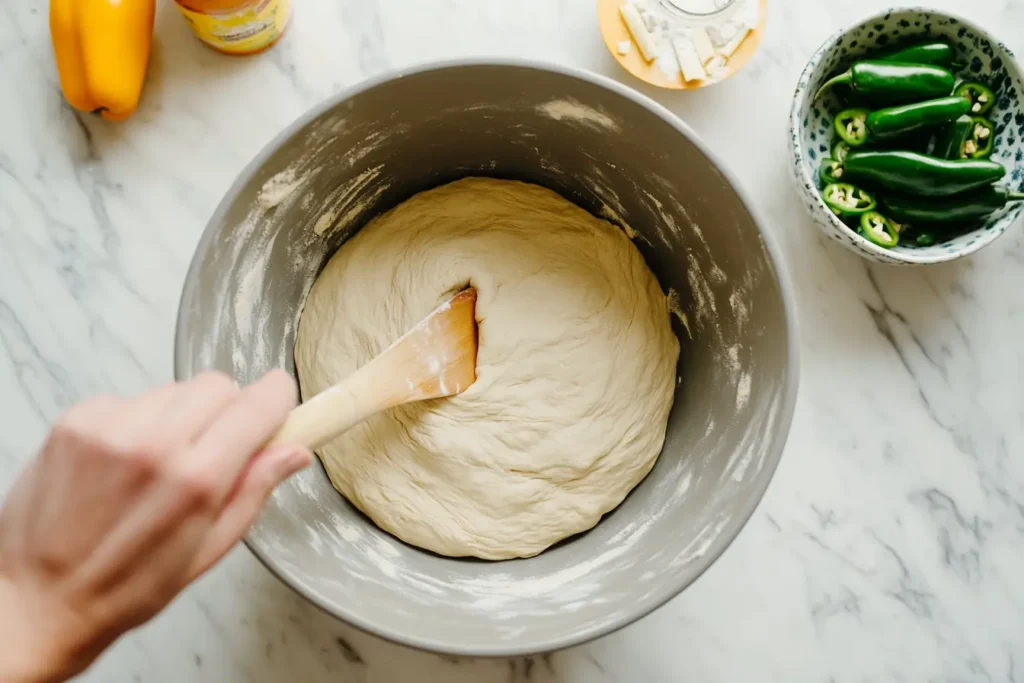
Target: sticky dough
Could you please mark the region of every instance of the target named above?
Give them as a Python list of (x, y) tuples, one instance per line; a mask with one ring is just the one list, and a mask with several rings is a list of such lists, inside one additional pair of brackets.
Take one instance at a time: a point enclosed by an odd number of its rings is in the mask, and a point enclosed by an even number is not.
[(560, 540), (592, 527), (650, 472), (661, 449), (673, 396), (679, 344), (671, 329), (668, 301), (638, 251), (622, 231), (542, 187), (510, 181), (470, 177), (417, 195), (371, 222), (337, 251), (311, 289), (299, 326), (295, 354), (303, 397), (308, 398), (356, 370), (458, 290), (470, 284), (478, 289), (479, 344), (476, 382), (460, 396), (409, 405), (373, 416), (319, 450), (334, 486), (381, 527), (409, 543), (445, 555), (500, 559), (535, 555)]

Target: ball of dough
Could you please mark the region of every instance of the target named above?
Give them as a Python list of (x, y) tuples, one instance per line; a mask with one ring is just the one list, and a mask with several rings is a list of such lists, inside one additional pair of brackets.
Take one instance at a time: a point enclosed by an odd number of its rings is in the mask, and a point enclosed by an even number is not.
[(469, 177), (416, 195), (372, 221), (339, 249), (311, 288), (299, 325), (295, 358), (304, 399), (333, 385), (373, 358), (455, 292), (472, 284), (478, 291), (476, 315), (480, 327), (476, 382), (459, 396), (403, 406), (371, 417), (318, 451), (336, 488), (381, 527), (409, 543), (445, 555), (498, 559), (532, 556), (564, 538), (591, 528), (649, 473), (662, 447), (674, 390), (679, 344), (671, 328), (667, 298), (636, 248), (619, 228), (586, 212), (550, 190), (521, 182)]

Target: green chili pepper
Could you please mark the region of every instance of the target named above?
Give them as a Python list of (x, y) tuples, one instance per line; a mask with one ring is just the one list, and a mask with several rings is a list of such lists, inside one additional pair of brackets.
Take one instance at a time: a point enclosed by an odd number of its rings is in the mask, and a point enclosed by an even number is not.
[(844, 162), (848, 153), (851, 149), (850, 144), (840, 138), (837, 138), (834, 142), (831, 148), (831, 158), (841, 163)]
[(920, 196), (946, 196), (977, 188), (997, 181), (1005, 175), (1006, 169), (1001, 165), (989, 160), (943, 160), (908, 151), (851, 151), (844, 163), (844, 181), (856, 183), (874, 184), (891, 191)]
[(1013, 191), (1005, 187), (992, 185), (963, 195), (944, 198), (931, 198), (892, 196), (887, 196), (882, 199), (882, 204), (888, 215), (901, 222), (931, 224), (946, 224), (981, 219), (1003, 208), (1010, 202), (1024, 201), (1024, 192)]
[(976, 116), (971, 118), (971, 127), (969, 136), (962, 146), (962, 157), (973, 159), (988, 159), (994, 151), (995, 135), (995, 128), (993, 123), (984, 117)]
[(819, 168), (819, 176), (822, 182), (826, 185), (839, 182), (839, 180), (843, 174), (842, 162), (836, 160), (831, 158), (824, 158)]
[(974, 126), (971, 117), (967, 115), (963, 115), (947, 126), (938, 137), (932, 156), (950, 160), (963, 158), (963, 146), (970, 136)]
[(899, 243), (899, 228), (888, 218), (876, 211), (867, 211), (860, 216), (858, 233), (873, 243), (884, 248), (893, 248)]
[(955, 61), (956, 53), (954, 49), (949, 43), (941, 41), (934, 41), (913, 46), (899, 50), (886, 56), (880, 57), (881, 61), (918, 64), (928, 64), (946, 67), (950, 67)]
[(871, 112), (862, 108), (842, 110), (834, 119), (834, 127), (839, 137), (853, 147), (859, 147), (873, 141), (888, 139), (952, 121), (967, 113), (970, 105), (966, 98), (946, 97), (903, 106), (881, 109)]
[(973, 221), (943, 224), (908, 225), (900, 235), (901, 245), (925, 247), (948, 241), (956, 237), (978, 229), (978, 221)]
[(873, 112), (865, 119), (870, 138), (875, 139), (890, 137), (953, 121), (968, 111), (970, 104), (964, 97), (944, 97), (918, 103), (882, 109)]
[(854, 217), (876, 208), (877, 202), (873, 195), (859, 188), (847, 183), (833, 183), (825, 186), (822, 192), (822, 198), (824, 202), (832, 212), (841, 217)]
[(821, 86), (815, 95), (815, 101), (827, 90), (836, 85), (843, 84), (849, 85), (857, 95), (882, 104), (903, 104), (947, 96), (954, 90), (955, 78), (949, 70), (929, 64), (907, 64), (882, 61), (862, 61), (853, 64), (850, 69), (834, 77)]
[(992, 90), (987, 86), (979, 82), (963, 82), (954, 90), (954, 95), (963, 97), (969, 100), (971, 104), (969, 112), (973, 115), (980, 115), (985, 113), (991, 109), (996, 103), (996, 97)]
[(918, 152), (924, 154), (928, 154), (930, 145), (934, 136), (932, 128), (922, 128), (909, 133), (890, 138), (884, 138), (885, 149), (903, 150)]

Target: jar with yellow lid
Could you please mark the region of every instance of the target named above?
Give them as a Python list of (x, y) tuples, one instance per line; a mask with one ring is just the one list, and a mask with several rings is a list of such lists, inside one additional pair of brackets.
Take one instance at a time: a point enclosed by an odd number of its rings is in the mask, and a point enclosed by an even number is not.
[(239, 55), (254, 54), (270, 47), (283, 35), (291, 16), (292, 0), (175, 0), (176, 4), (198, 38), (211, 47), (226, 54)]

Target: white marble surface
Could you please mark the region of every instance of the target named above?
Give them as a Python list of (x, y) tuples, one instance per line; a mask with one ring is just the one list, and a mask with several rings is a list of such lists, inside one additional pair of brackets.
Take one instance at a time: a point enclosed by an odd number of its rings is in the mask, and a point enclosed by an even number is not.
[[(593, 643), (543, 657), (506, 661), (452, 660), (407, 650), (358, 632), (320, 613), (267, 573), (243, 547), (183, 596), (157, 621), (124, 638), (84, 676), (88, 681), (357, 681), (631, 683), (639, 681), (1023, 681), (1024, 673), (1024, 237), (1019, 224), (992, 247), (966, 262), (914, 271), (874, 266), (824, 241), (804, 215), (786, 177), (785, 126), (790, 94), (806, 58), (829, 33), (884, 5), (881, 0), (771, 0), (768, 33), (759, 54), (740, 76), (703, 92), (667, 94), (640, 87), (684, 118), (723, 156), (766, 212), (789, 260), (801, 314), (802, 386), (795, 423), (781, 466), (759, 510), (731, 549), (687, 592), (637, 624)], [(168, 0), (161, 0), (151, 74), (140, 112), (124, 124), (73, 114), (61, 100), (47, 33), (45, 4), (38, 0), (0, 1), (0, 401), (4, 407), (0, 440), (0, 488), (38, 448), (50, 421), (74, 401), (100, 391), (131, 392), (170, 379), (175, 306), (190, 256), (208, 216), (238, 170), (285, 124), (324, 97), (369, 75), (437, 58), (473, 55), (520, 55), (583, 67), (637, 86), (606, 54), (596, 30), (594, 0), (297, 0), (295, 22), (282, 44), (261, 57), (231, 60), (195, 43)], [(934, 4), (968, 14), (1024, 54), (1024, 3), (1020, 0), (934, 0)]]

